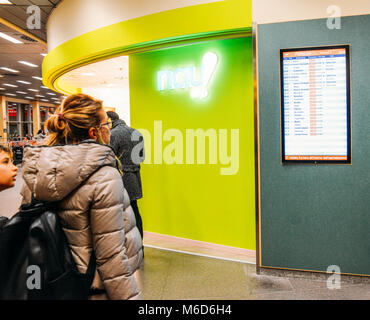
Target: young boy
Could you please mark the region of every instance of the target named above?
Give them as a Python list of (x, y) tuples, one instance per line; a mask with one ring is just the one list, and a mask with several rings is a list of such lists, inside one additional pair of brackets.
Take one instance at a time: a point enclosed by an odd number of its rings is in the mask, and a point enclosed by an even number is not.
[(0, 192), (6, 189), (14, 187), (16, 179), (18, 169), (13, 163), (11, 158), (11, 154), (10, 150), (6, 147), (0, 145)]
[[(0, 145), (0, 192), (6, 189), (14, 187), (16, 179), (18, 168), (12, 163), (11, 154), (10, 150), (6, 147)], [(0, 217), (0, 231), (1, 231), (3, 227), (9, 219), (5, 217)]]

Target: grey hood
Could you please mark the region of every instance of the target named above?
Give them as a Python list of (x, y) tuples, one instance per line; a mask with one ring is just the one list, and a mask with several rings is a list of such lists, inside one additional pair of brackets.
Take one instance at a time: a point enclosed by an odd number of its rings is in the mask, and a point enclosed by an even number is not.
[(104, 166), (108, 166), (117, 167), (117, 161), (113, 150), (108, 146), (99, 144), (91, 140), (87, 140), (77, 145), (53, 146), (54, 147), (45, 146), (29, 146), (25, 148), (24, 153), (22, 171), (23, 178), (27, 186), (31, 191), (37, 200), (46, 201), (60, 201), (77, 188), (94, 173), (100, 168)]

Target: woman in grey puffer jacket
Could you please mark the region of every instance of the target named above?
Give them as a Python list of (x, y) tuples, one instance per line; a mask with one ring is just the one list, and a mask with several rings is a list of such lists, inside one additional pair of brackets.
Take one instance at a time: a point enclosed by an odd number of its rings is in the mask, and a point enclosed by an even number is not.
[(95, 252), (97, 271), (91, 288), (104, 293), (99, 298), (118, 299), (139, 299), (141, 295), (133, 274), (142, 262), (142, 240), (136, 225), (134, 214), (118, 168), (118, 162), (112, 149), (108, 145), (110, 136), (108, 119), (100, 101), (86, 95), (81, 94), (68, 97), (59, 111), (48, 120), (47, 126), (50, 133), (45, 146), (27, 147), (24, 152), (23, 165), (23, 176), (25, 184), (22, 190), (23, 199), (22, 203), (29, 203), (33, 195), (37, 200), (54, 202), (61, 201), (59, 215), (79, 272), (86, 273), (92, 250)]

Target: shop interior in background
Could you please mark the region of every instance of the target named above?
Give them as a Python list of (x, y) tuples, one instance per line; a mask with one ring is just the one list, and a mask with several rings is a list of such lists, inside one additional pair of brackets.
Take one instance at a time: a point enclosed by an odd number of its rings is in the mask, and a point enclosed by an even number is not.
[[(33, 135), (33, 123), (34, 123), (32, 106), (29, 104), (9, 102), (8, 100), (7, 105), (7, 126), (8, 138), (11, 139), (19, 137), (24, 137), (28, 135)], [(39, 117), (40, 121), (40, 127), (43, 128), (45, 122), (49, 117), (49, 116), (55, 112), (55, 107), (40, 106), (40, 113)]]

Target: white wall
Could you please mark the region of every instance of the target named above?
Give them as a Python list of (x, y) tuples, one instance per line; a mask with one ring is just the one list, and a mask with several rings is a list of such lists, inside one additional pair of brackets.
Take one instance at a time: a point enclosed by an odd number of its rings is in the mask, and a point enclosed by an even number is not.
[(155, 13), (178, 8), (191, 6), (200, 4), (216, 2), (225, 0), (63, 0), (52, 13), (49, 18), (47, 25), (47, 36), (48, 50), (50, 51), (65, 42), (78, 36), (97, 29), (131, 19)]
[(259, 24), (301, 20), (311, 19), (326, 18), (330, 16), (327, 12), (327, 8), (332, 5), (339, 7), (342, 16), (370, 14), (370, 0), (277, 0), (253, 0), (252, 8), (253, 16), (253, 21)]

